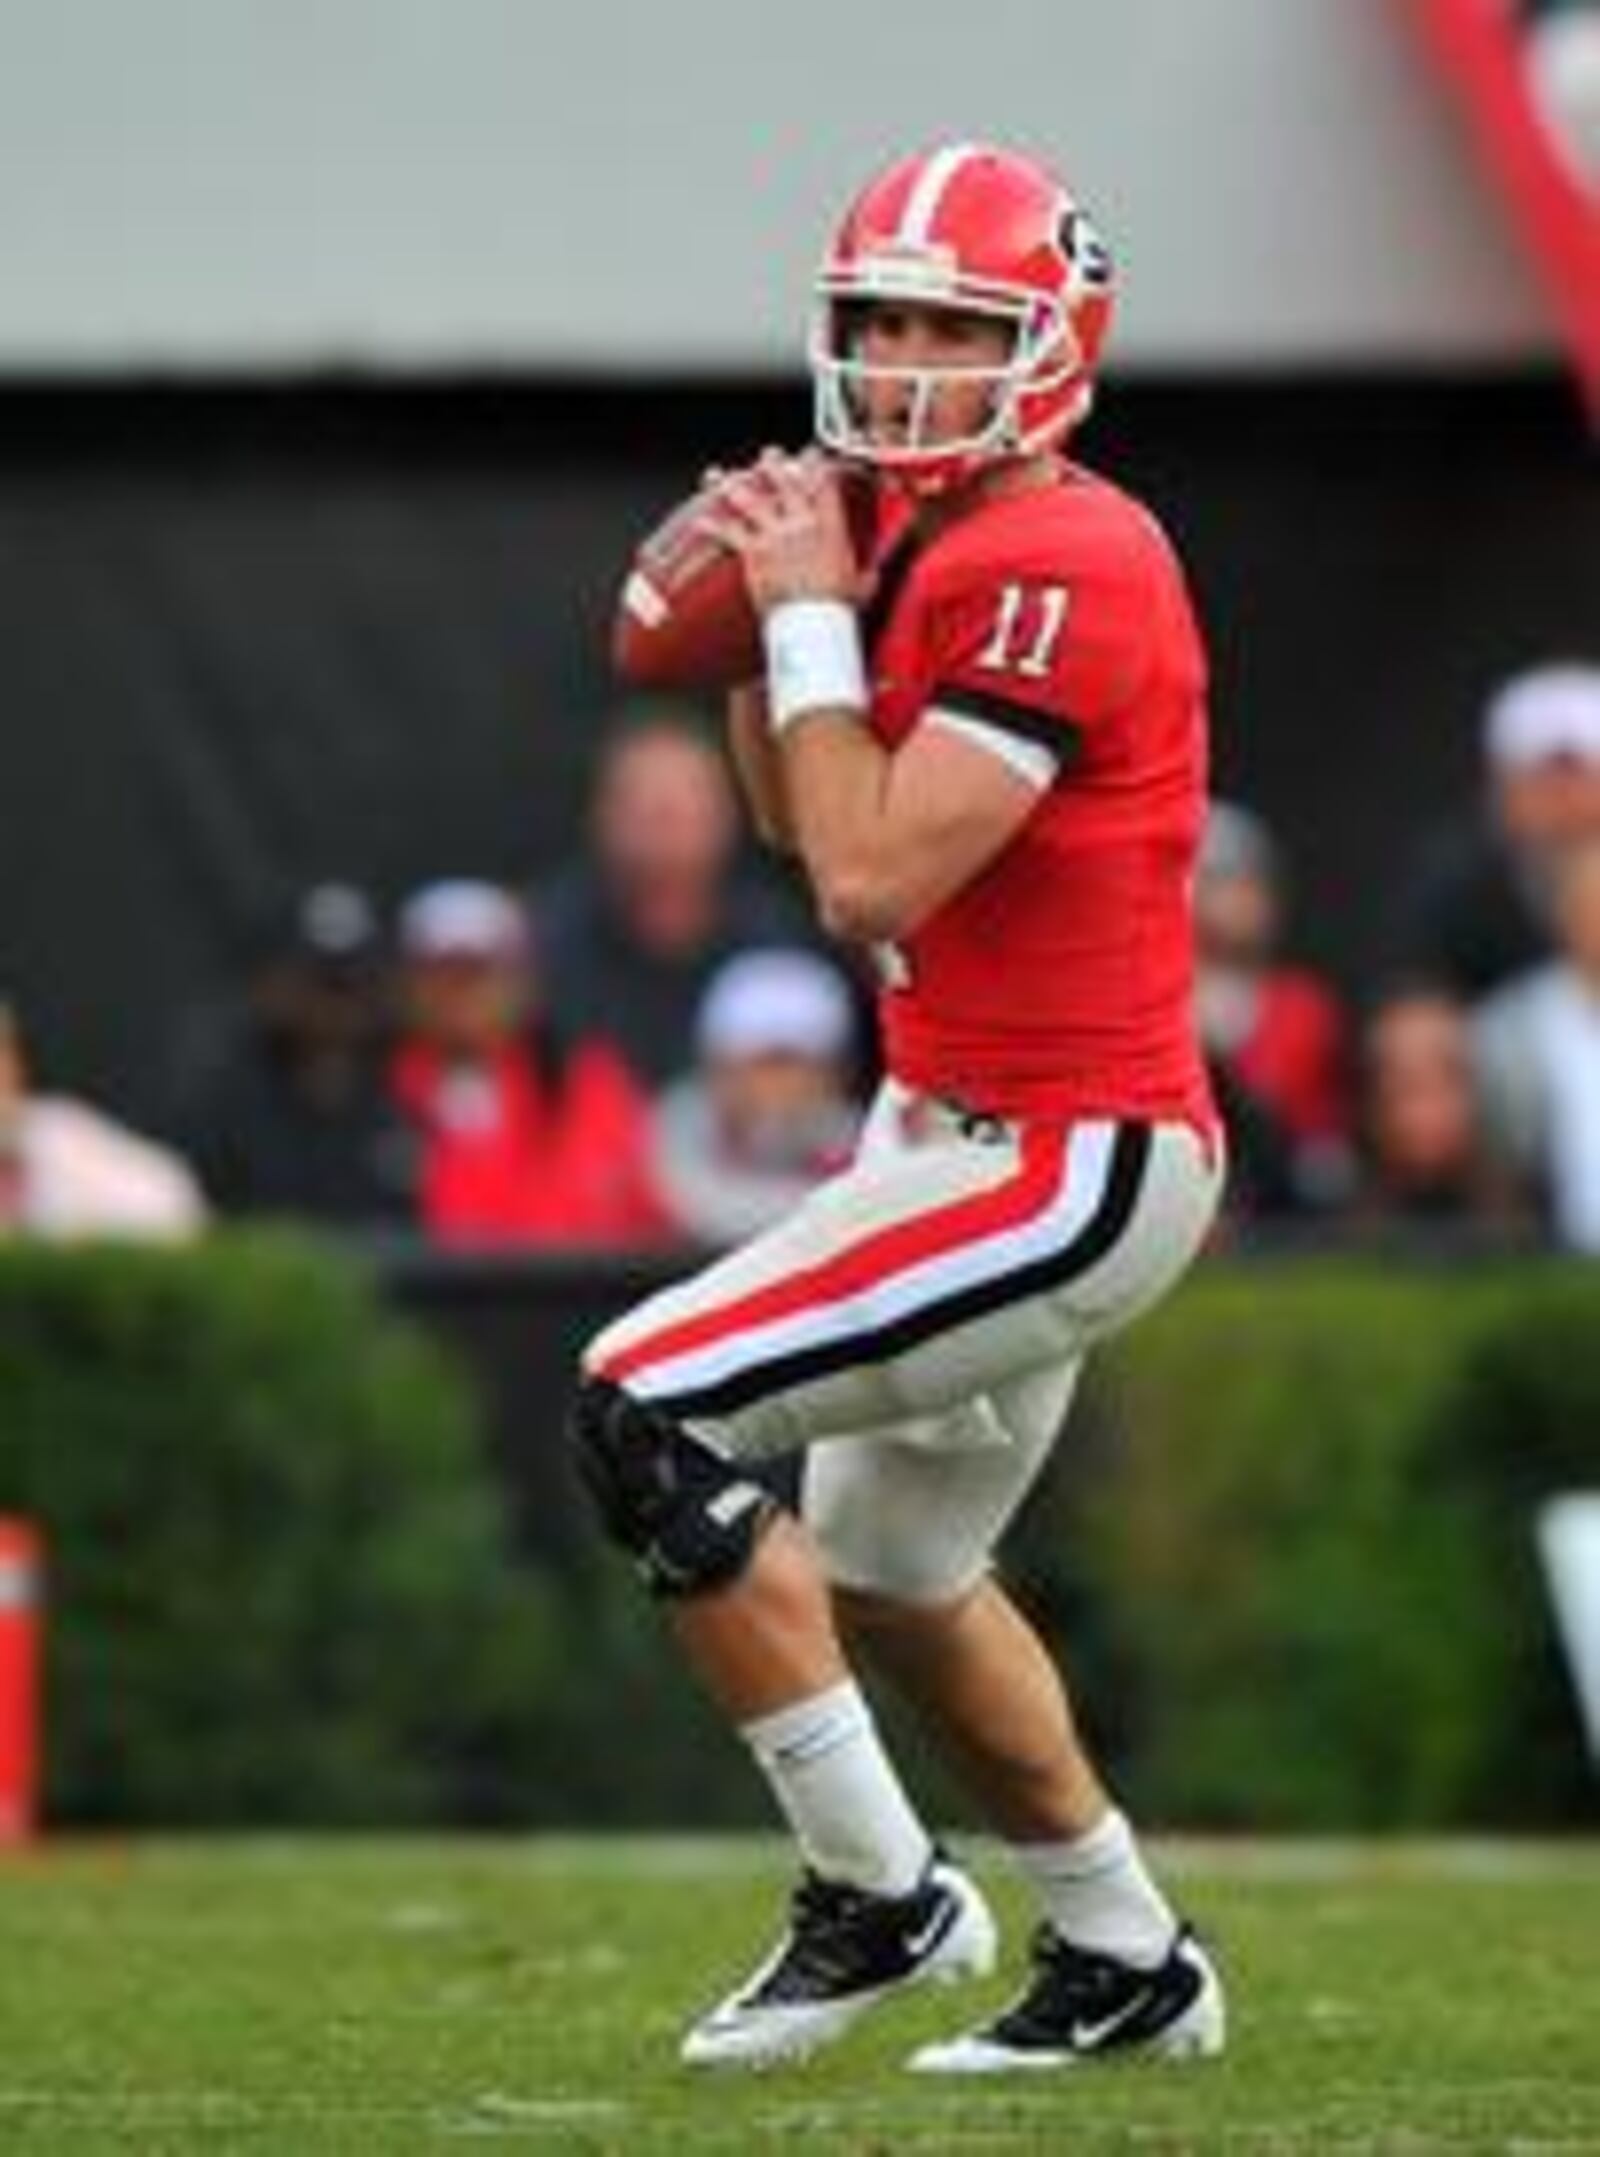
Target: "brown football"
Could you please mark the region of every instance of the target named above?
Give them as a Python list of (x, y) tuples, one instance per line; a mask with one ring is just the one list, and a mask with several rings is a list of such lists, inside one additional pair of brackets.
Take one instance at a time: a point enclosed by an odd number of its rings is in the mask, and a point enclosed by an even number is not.
[[(701, 489), (684, 501), (651, 531), (636, 550), (623, 585), (613, 624), (612, 663), (620, 678), (632, 686), (651, 689), (721, 690), (759, 677), (765, 669), (760, 630), (738, 558), (704, 528), (711, 490)], [(874, 514), (871, 475), (841, 465), (851, 526), (859, 553), (870, 546)]]

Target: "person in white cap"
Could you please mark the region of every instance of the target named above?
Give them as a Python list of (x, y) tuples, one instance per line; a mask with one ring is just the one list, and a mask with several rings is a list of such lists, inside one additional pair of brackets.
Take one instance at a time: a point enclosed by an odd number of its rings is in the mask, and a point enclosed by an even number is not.
[(1497, 687), (1484, 709), (1481, 740), (1485, 788), (1484, 807), (1471, 822), (1428, 835), (1395, 904), (1398, 931), (1393, 970), (1432, 978), (1468, 1001), (1481, 996), (1520, 970), (1548, 956), (1553, 944), (1553, 892), (1563, 854), (1600, 830), (1600, 663), (1574, 659), (1546, 663), (1514, 675)]
[(774, 947), (742, 954), (728, 961), (712, 979), (696, 1018), (697, 1070), (662, 1094), (655, 1112), (653, 1157), (657, 1187), (676, 1222), (688, 1238), (716, 1248), (736, 1244), (782, 1217), (822, 1178), (842, 1168), (851, 1155), (860, 1117), (851, 1093), (854, 1019), (849, 992), (836, 969), (812, 952)]
[(1504, 1159), (1538, 1195), (1553, 1234), (1565, 1247), (1600, 1254), (1600, 836), (1599, 832), (1572, 846), (1562, 857), (1555, 884), (1556, 952), (1547, 962), (1517, 975), (1478, 1006), (1471, 1015), (1475, 1058), (1490, 1138)]

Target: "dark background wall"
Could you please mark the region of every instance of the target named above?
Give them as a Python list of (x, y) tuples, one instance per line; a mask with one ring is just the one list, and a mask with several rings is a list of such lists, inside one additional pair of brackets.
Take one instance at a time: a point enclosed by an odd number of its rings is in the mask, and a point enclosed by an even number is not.
[[(322, 379), (296, 387), (10, 387), (0, 392), (0, 988), (24, 1005), (48, 1079), (93, 1092), (146, 1119), (158, 1114), (168, 1045), (181, 1007), (227, 989), (273, 905), (310, 877), (353, 873), (387, 897), (440, 872), (530, 878), (578, 841), (586, 776), (610, 696), (604, 645), (612, 595), (631, 541), (707, 461), (806, 433), (800, 389), (738, 381), (666, 387), (485, 380), (411, 387)], [(1265, 809), (1290, 842), (1301, 943), (1355, 986), (1381, 963), (1399, 868), (1421, 828), (1473, 797), (1477, 714), (1492, 682), (1519, 663), (1600, 642), (1600, 494), (1569, 391), (1553, 374), (1500, 377), (1112, 383), (1083, 451), (1148, 496), (1187, 557), (1214, 646), (1217, 784)]]

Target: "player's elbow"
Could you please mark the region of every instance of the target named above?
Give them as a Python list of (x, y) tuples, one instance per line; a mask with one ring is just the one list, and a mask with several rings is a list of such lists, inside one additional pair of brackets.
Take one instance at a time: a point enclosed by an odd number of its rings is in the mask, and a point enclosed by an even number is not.
[(813, 877), (818, 910), (824, 926), (832, 936), (846, 942), (869, 941), (881, 934), (873, 925), (878, 911), (875, 896), (867, 878), (835, 872)]
[(893, 880), (866, 861), (848, 865), (838, 865), (814, 878), (819, 911), (828, 933), (844, 941), (860, 943), (876, 942), (901, 936), (913, 925), (908, 919), (903, 894), (896, 889)]

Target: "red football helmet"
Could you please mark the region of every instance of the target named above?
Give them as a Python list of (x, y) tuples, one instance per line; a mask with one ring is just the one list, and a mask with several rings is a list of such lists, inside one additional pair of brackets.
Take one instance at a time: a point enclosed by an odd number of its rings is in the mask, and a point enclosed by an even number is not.
[[(958, 142), (900, 160), (869, 183), (848, 212), (818, 275), (819, 306), (810, 348), (819, 442), (848, 457), (870, 463), (913, 492), (938, 492), (992, 461), (1049, 447), (1085, 416), (1114, 301), (1111, 255), (1058, 177), (1033, 159), (991, 147)], [(854, 349), (861, 304), (891, 300), (975, 313), (1015, 325), (1010, 356), (999, 368), (872, 367)], [(991, 383), (991, 407), (981, 428), (956, 440), (927, 440), (927, 421), (938, 385), (957, 379)], [(912, 383), (911, 421), (904, 441), (876, 442), (866, 426), (864, 390), (871, 378), (885, 376)]]

